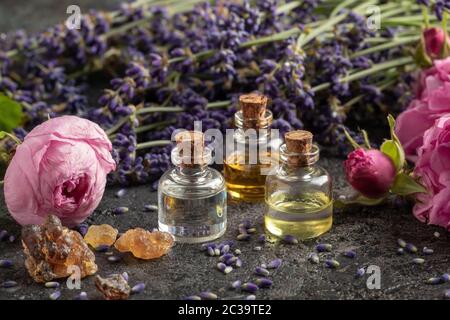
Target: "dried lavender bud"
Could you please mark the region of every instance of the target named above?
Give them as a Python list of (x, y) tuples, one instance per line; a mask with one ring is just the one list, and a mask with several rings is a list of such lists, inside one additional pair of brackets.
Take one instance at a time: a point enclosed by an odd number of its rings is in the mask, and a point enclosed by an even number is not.
[(231, 273), (229, 272), (233, 271), (233, 267), (232, 266), (228, 266), (224, 269), (223, 273), (226, 274)]
[(113, 214), (120, 215), (126, 213), (130, 210), (129, 209), (128, 207), (119, 207), (115, 208), (113, 212), (115, 213)]
[(17, 282), (10, 280), (3, 282), (2, 285), (3, 288), (10, 288), (15, 287), (17, 286)]
[(209, 292), (201, 292), (199, 295), (200, 298), (204, 300), (217, 300), (218, 298), (218, 297), (215, 293)]
[(224, 263), (229, 266), (235, 264), (237, 261), (238, 259), (239, 258), (234, 256), (230, 258), (225, 261)]
[(235, 267), (238, 268), (242, 267), (242, 260), (239, 258), (237, 258), (236, 262), (234, 264)]
[(339, 267), (340, 265), (340, 264), (337, 260), (331, 259), (327, 259), (325, 262), (325, 266), (328, 268), (335, 269)]
[(86, 223), (82, 223), (78, 226), (78, 230), (80, 234), (84, 237), (86, 234), (89, 228), (89, 225)]
[(249, 295), (247, 296), (246, 296), (245, 300), (250, 300), (248, 301), (252, 300), (256, 300), (256, 296), (254, 295)]
[(255, 282), (258, 287), (261, 288), (268, 288), (272, 286), (273, 285), (273, 281), (269, 279), (265, 278), (257, 278)]
[(261, 251), (262, 249), (262, 247), (260, 246), (255, 246), (254, 249), (254, 251)]
[(129, 280), (129, 276), (127, 272), (124, 272), (121, 274), (122, 276), (125, 280), (127, 283)]
[(110, 262), (111, 262), (115, 263), (120, 261), (123, 259), (119, 256), (110, 256), (106, 259)]
[(10, 235), (8, 238), (8, 240), (11, 244), (12, 243), (15, 241), (16, 237), (14, 235)]
[(252, 234), (256, 233), (257, 229), (256, 231), (256, 228), (249, 228), (248, 230), (247, 228), (247, 233)]
[(0, 259), (0, 268), (9, 268), (13, 266), (13, 262), (10, 260), (6, 259), (2, 259), (1, 261)]
[(131, 292), (131, 294), (136, 294), (141, 293), (143, 292), (145, 288), (145, 284), (141, 282), (142, 283), (139, 283), (132, 287)]
[(224, 254), (229, 252), (230, 250), (230, 246), (228, 245), (224, 245), (221, 249), (221, 254)]
[(318, 264), (320, 261), (319, 256), (315, 253), (313, 252), (308, 255), (308, 259), (311, 263)]
[(75, 298), (75, 300), (88, 300), (88, 297), (86, 292), (83, 291), (79, 293)]
[(282, 260), (278, 258), (276, 259), (275, 259), (271, 261), (267, 264), (267, 269), (277, 269), (281, 266), (282, 262)]
[(208, 247), (207, 250), (208, 255), (211, 256), (215, 256), (215, 249), (211, 247)]
[(422, 258), (415, 258), (411, 261), (415, 264), (424, 264), (425, 262), (426, 261)]
[(260, 267), (256, 267), (255, 270), (255, 274), (257, 275), (266, 277), (270, 275), (270, 273), (267, 269)]
[(0, 241), (2, 241), (6, 240), (8, 233), (6, 230), (0, 230)]
[(356, 252), (352, 250), (349, 250), (345, 252), (344, 253), (343, 255), (348, 258), (351, 258), (352, 259), (356, 257)]
[(157, 205), (149, 204), (145, 204), (144, 206), (144, 210), (145, 212), (158, 211), (158, 207)]
[(407, 243), (406, 247), (405, 248), (407, 252), (412, 253), (417, 253), (418, 250), (417, 247), (410, 243)]
[(407, 245), (407, 244), (404, 240), (399, 238), (398, 240), (397, 238), (397, 243), (401, 248), (405, 248)]
[(250, 236), (251, 235), (242, 233), (238, 235), (237, 238), (238, 241), (248, 241), (250, 238)]
[(95, 251), (104, 253), (108, 251), (110, 248), (110, 246), (108, 245), (100, 245), (96, 247), (95, 250)]
[(434, 237), (439, 238), (440, 237), (440, 233), (438, 232), (434, 232), (434, 235), (433, 233)]
[(226, 264), (225, 264), (221, 262), (218, 262), (216, 266), (219, 271), (224, 272), (225, 268), (227, 267)]
[(221, 262), (225, 262), (234, 257), (234, 255), (230, 253), (226, 253), (219, 257), (219, 261)]
[(247, 292), (254, 293), (258, 290), (258, 286), (256, 284), (249, 282), (242, 284), (241, 289), (242, 290)]
[(399, 255), (403, 255), (404, 253), (404, 249), (402, 248), (398, 248), (396, 252), (398, 256)]
[(325, 243), (321, 243), (316, 246), (316, 250), (319, 252), (331, 252), (332, 250), (332, 245), (330, 244)]
[(61, 297), (61, 293), (60, 291), (57, 291), (53, 292), (53, 293), (49, 295), (50, 300), (57, 300)]
[(238, 280), (234, 281), (231, 285), (231, 288), (235, 289), (239, 289), (241, 287), (242, 283), (242, 281)]
[(126, 189), (120, 189), (116, 192), (115, 196), (118, 198), (119, 198), (123, 197), (126, 193)]
[(295, 237), (291, 235), (287, 235), (283, 237), (283, 242), (287, 244), (298, 244), (298, 239)]
[(221, 252), (220, 254), (220, 249), (219, 248), (215, 248), (214, 251), (215, 256), (220, 256)]
[(252, 224), (250, 220), (247, 219), (245, 220), (239, 224), (239, 228), (240, 227), (247, 229), (251, 228), (252, 226)]
[(266, 269), (267, 269), (267, 265), (264, 263), (263, 263), (259, 266)]
[(355, 276), (359, 278), (360, 277), (364, 276), (365, 272), (365, 269), (363, 268), (359, 268), (359, 270), (358, 268)]
[(434, 253), (434, 250), (430, 248), (424, 247), (423, 250), (423, 254), (428, 255), (430, 255)]
[(441, 277), (433, 277), (428, 279), (424, 282), (427, 284), (429, 284), (434, 285), (443, 283), (443, 281)]
[(265, 234), (261, 234), (260, 236), (259, 234), (258, 241), (260, 243), (265, 243), (266, 241), (266, 236)]
[(45, 285), (46, 288), (59, 288), (60, 284), (58, 282), (50, 281), (51, 282), (46, 282)]
[(240, 255), (242, 253), (240, 249), (235, 249), (234, 252), (235, 255)]
[(446, 273), (444, 273), (441, 277), (442, 281), (445, 282), (445, 283), (450, 281), (450, 275)]

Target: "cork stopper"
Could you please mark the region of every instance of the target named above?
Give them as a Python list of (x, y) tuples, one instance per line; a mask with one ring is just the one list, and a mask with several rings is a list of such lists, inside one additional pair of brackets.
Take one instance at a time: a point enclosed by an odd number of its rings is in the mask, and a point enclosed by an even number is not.
[(312, 148), (313, 139), (313, 135), (311, 132), (303, 130), (297, 130), (285, 133), (285, 140), (287, 151), (290, 155), (288, 157), (288, 161), (289, 165), (296, 166), (304, 166), (309, 164), (309, 157), (308, 153), (310, 153)]
[(185, 167), (192, 167), (203, 164), (204, 139), (204, 135), (202, 132), (194, 131), (183, 131), (175, 134), (175, 139), (177, 146), (179, 150), (179, 156), (182, 158), (181, 165)]
[(243, 122), (244, 128), (259, 128), (264, 120), (265, 116), (268, 99), (266, 96), (255, 93), (247, 94), (239, 96), (239, 101), (242, 113), (243, 118)]

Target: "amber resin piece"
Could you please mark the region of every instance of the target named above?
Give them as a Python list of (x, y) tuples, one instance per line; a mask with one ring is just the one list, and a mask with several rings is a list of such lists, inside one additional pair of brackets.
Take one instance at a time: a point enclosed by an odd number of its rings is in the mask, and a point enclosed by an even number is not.
[(113, 274), (113, 275), (103, 278), (97, 275), (95, 279), (95, 285), (99, 291), (103, 294), (106, 300), (125, 300), (129, 297), (131, 290), (129, 284), (123, 276), (119, 274)]
[(116, 240), (118, 234), (118, 230), (107, 224), (100, 225), (93, 225), (89, 227), (88, 231), (84, 237), (85, 241), (94, 248), (105, 245), (109, 246), (113, 245)]
[(95, 262), (95, 256), (78, 232), (70, 230), (62, 225), (58, 217), (50, 214), (46, 219), (43, 225), (28, 225), (23, 227), (22, 232), (22, 242), (26, 256), (25, 265), (31, 277), (37, 282), (47, 282), (54, 279), (68, 277), (74, 272), (74, 267), (78, 267), (82, 278), (96, 273), (97, 269)]
[(150, 232), (141, 228), (137, 228), (129, 230), (118, 239), (115, 244), (115, 248), (121, 252), (131, 252), (135, 257), (147, 260), (161, 257), (168, 252), (174, 243), (174, 239), (169, 233), (157, 231)]

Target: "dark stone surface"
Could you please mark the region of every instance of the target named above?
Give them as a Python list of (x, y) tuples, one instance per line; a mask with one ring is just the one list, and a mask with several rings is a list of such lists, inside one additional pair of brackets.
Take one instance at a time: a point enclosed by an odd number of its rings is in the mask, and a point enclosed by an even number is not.
[[(277, 257), (283, 259), (283, 267), (271, 274), (274, 284), (273, 288), (259, 290), (256, 295), (261, 299), (441, 299), (445, 288), (450, 288), (448, 284), (433, 286), (424, 284), (425, 279), (450, 271), (448, 255), (450, 244), (447, 233), (442, 229), (422, 224), (412, 216), (410, 206), (389, 203), (375, 208), (353, 208), (342, 211), (335, 210), (333, 229), (318, 239), (304, 242), (297, 245), (286, 245), (278, 243), (267, 243), (260, 252), (253, 249), (257, 244), (255, 235), (250, 242), (236, 242), (236, 247), (242, 250), (243, 267), (225, 276), (215, 269), (217, 258), (207, 257), (200, 249), (200, 245), (176, 245), (169, 255), (153, 261), (140, 261), (127, 254), (117, 263), (108, 262), (105, 253), (96, 253), (100, 275), (128, 271), (131, 285), (142, 281), (146, 283), (145, 292), (131, 299), (177, 299), (209, 289), (224, 299), (243, 298), (244, 294), (227, 289), (231, 282), (238, 279), (245, 281), (256, 279), (253, 273), (254, 268)], [(89, 221), (94, 224), (109, 223), (122, 231), (138, 226), (149, 229), (157, 227), (157, 214), (144, 212), (143, 205), (156, 202), (156, 196), (146, 185), (128, 189), (126, 196), (119, 199), (114, 196), (118, 188), (108, 188), (101, 204)], [(23, 256), (20, 240), (13, 243), (0, 242), (0, 259), (13, 259), (15, 266), (11, 269), (0, 269), (0, 282), (13, 279), (20, 284), (16, 289), (0, 289), (0, 299), (47, 299), (52, 290), (33, 282), (23, 266)], [(259, 235), (263, 230), (262, 225), (263, 205), (230, 204), (228, 231), (222, 239), (234, 239), (237, 233), (237, 226), (244, 219), (248, 218), (256, 222)], [(333, 249), (332, 253), (320, 254), (321, 258), (334, 257), (341, 262), (341, 267), (335, 271), (325, 268), (322, 263), (314, 265), (307, 261), (307, 256), (319, 242), (332, 243)], [(421, 251), (424, 246), (434, 248), (434, 255), (425, 256), (425, 265), (413, 265), (412, 259), (423, 254), (396, 256), (398, 237), (415, 244)], [(366, 286), (366, 277), (355, 279), (355, 273), (358, 267), (366, 267), (370, 265), (380, 266), (381, 272), (381, 290), (369, 290)], [(341, 169), (341, 160), (330, 158), (321, 160), (322, 165), (330, 171), (335, 178), (335, 190), (340, 191), (345, 186)], [(8, 215), (2, 198), (0, 202), (0, 229), (6, 229), (16, 236), (20, 235), (20, 229)], [(94, 288), (93, 277), (82, 280), (82, 290), (87, 291), (91, 299), (102, 298)], [(130, 212), (120, 216), (113, 215), (112, 210), (119, 205), (130, 207)], [(79, 292), (70, 290), (63, 285), (62, 299), (71, 299)], [(355, 260), (342, 257), (342, 252), (350, 248), (358, 252)], [(432, 234), (438, 230), (441, 235), (438, 239)]]
[[(258, 299), (441, 299), (444, 289), (450, 288), (450, 284), (432, 286), (424, 284), (425, 279), (450, 271), (449, 262), (450, 243), (447, 232), (442, 229), (422, 224), (413, 217), (410, 205), (389, 203), (375, 208), (353, 208), (335, 212), (333, 229), (321, 238), (291, 246), (277, 243), (266, 243), (261, 251), (254, 251), (256, 236), (249, 242), (237, 242), (236, 247), (242, 250), (243, 267), (225, 276), (215, 269), (217, 258), (206, 257), (200, 250), (200, 245), (176, 245), (169, 255), (153, 261), (140, 261), (127, 254), (120, 263), (109, 263), (104, 253), (96, 253), (100, 275), (128, 271), (131, 285), (142, 281), (146, 283), (145, 291), (131, 299), (176, 299), (210, 289), (224, 299), (243, 298), (244, 294), (227, 289), (231, 282), (237, 279), (245, 281), (254, 280), (253, 270), (257, 266), (278, 257), (284, 260), (282, 267), (270, 276), (274, 282), (273, 288), (261, 290), (256, 294)], [(89, 8), (110, 8), (119, 1), (67, 0), (52, 0), (26, 1), (4, 0), (0, 2), (0, 33), (19, 28), (36, 31), (63, 19), (68, 4), (80, 4), (83, 12)], [(108, 223), (123, 231), (133, 227), (154, 228), (157, 224), (157, 213), (147, 213), (142, 210), (145, 203), (156, 203), (156, 195), (150, 191), (149, 185), (129, 188), (127, 195), (119, 200), (114, 195), (118, 188), (108, 188), (101, 204), (88, 222), (96, 224)], [(0, 241), (0, 259), (10, 259), (14, 261), (14, 267), (10, 269), (0, 269), (0, 283), (6, 280), (18, 281), (18, 287), (10, 289), (0, 288), (0, 299), (47, 299), (52, 290), (33, 282), (23, 265), (24, 257), (19, 239), (12, 243)], [(250, 218), (257, 224), (258, 234), (262, 232), (263, 205), (230, 204), (228, 231), (222, 239), (234, 239), (237, 233), (237, 226), (243, 219)], [(327, 242), (333, 244), (333, 253), (321, 254), (321, 258), (334, 257), (342, 263), (338, 270), (326, 269), (323, 264), (313, 265), (306, 260), (307, 256), (318, 242)], [(423, 254), (396, 256), (396, 240), (400, 237), (415, 244), (420, 252), (425, 245), (435, 250), (433, 255), (425, 257), (425, 265), (413, 265), (412, 259)], [(355, 279), (356, 268), (377, 265), (381, 270), (381, 290), (369, 290), (366, 286), (366, 277)], [(341, 160), (328, 157), (320, 162), (332, 173), (335, 181), (335, 191), (340, 192), (345, 185), (342, 173)], [(5, 229), (19, 238), (21, 228), (8, 216), (1, 189), (0, 204), (0, 229)], [(82, 281), (82, 290), (87, 291), (90, 299), (101, 299), (100, 295), (95, 289), (92, 276)], [(115, 217), (111, 210), (120, 205), (130, 207), (130, 213)], [(72, 299), (79, 291), (68, 290), (63, 284), (62, 299)], [(357, 252), (356, 260), (342, 257), (342, 252), (350, 248)], [(441, 235), (438, 239), (432, 234), (438, 230)]]

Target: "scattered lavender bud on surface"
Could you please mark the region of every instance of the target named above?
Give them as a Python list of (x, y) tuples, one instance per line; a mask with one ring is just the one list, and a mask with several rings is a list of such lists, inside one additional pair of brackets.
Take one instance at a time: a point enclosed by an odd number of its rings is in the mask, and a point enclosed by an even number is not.
[(347, 250), (349, 251), (345, 251), (343, 255), (348, 258), (351, 258), (352, 259), (356, 257), (356, 252), (352, 250)]
[(227, 267), (225, 263), (219, 262), (216, 266), (219, 271), (224, 272), (225, 268)]
[(242, 283), (242, 281), (238, 280), (234, 281), (231, 285), (231, 287), (234, 289), (239, 289), (241, 287)]
[(235, 255), (240, 255), (242, 253), (240, 249), (235, 249), (234, 252)]
[(424, 264), (425, 260), (422, 258), (415, 258), (411, 261), (415, 264)]
[(238, 268), (242, 267), (242, 260), (239, 258), (237, 258), (236, 262), (234, 264), (235, 267)]
[(242, 233), (238, 235), (237, 238), (238, 241), (246, 241), (250, 239), (250, 236), (251, 235)]
[(252, 227), (252, 225), (251, 221), (247, 219), (248, 220), (245, 220), (239, 224), (239, 227), (242, 227), (248, 229)]
[(15, 287), (17, 286), (17, 282), (10, 280), (3, 282), (2, 285), (3, 288), (10, 288)]
[(158, 211), (158, 206), (153, 204), (145, 204), (144, 206), (144, 210), (145, 212)]
[(9, 268), (13, 266), (13, 262), (11, 260), (7, 259), (1, 259), (0, 262), (0, 268)]
[(267, 269), (277, 269), (281, 266), (282, 262), (282, 260), (278, 258), (276, 259), (275, 259), (271, 261), (267, 264)]
[(233, 267), (231, 266), (226, 266), (226, 267), (223, 272), (224, 274), (228, 274), (233, 271)]
[(405, 248), (407, 252), (408, 251), (410, 253), (416, 253), (418, 250), (416, 246), (410, 243), (408, 243)]
[(234, 255), (230, 253), (226, 253), (219, 257), (219, 261), (221, 262), (225, 262), (234, 257)]
[(113, 212), (115, 213), (113, 214), (120, 215), (126, 213), (130, 210), (129, 209), (128, 207), (122, 207), (124, 206), (115, 208)]
[(268, 288), (272, 286), (273, 285), (273, 281), (269, 279), (265, 278), (257, 278), (255, 282), (258, 287), (261, 288)]
[(434, 285), (443, 283), (443, 281), (441, 277), (432, 277), (428, 279), (424, 282), (427, 284), (430, 284)]
[(45, 285), (46, 288), (59, 288), (60, 284), (59, 283), (54, 281), (49, 281), (51, 282), (46, 282)]
[(336, 260), (332, 259), (329, 259), (325, 260), (325, 266), (328, 268), (335, 269), (339, 267), (340, 265), (340, 263)]
[(128, 282), (129, 280), (129, 276), (127, 272), (123, 272), (122, 275), (122, 276), (125, 280), (126, 281)]
[(255, 246), (254, 249), (256, 251), (261, 251), (262, 249), (262, 247), (260, 246)]
[(423, 250), (423, 254), (428, 255), (430, 255), (434, 253), (434, 250), (430, 248), (424, 247)]
[(211, 247), (208, 247), (207, 250), (208, 255), (211, 256), (215, 256), (215, 249)]
[(95, 251), (99, 252), (103, 252), (103, 253), (108, 251), (110, 248), (110, 246), (108, 245), (99, 245), (99, 246), (95, 248)]
[(211, 292), (201, 292), (199, 295), (200, 298), (206, 300), (217, 300), (218, 298), (218, 297), (215, 293)]
[(330, 244), (324, 243), (320, 243), (322, 244), (318, 244), (316, 247), (317, 252), (331, 252), (332, 250), (332, 245)]
[(132, 287), (131, 292), (131, 294), (135, 294), (142, 293), (144, 291), (145, 287), (145, 283), (141, 282), (142, 283), (139, 283)]
[(264, 234), (262, 234), (258, 236), (258, 240), (256, 240), (260, 243), (265, 243), (267, 238), (266, 239), (266, 235)]
[(215, 248), (214, 251), (215, 256), (220, 256), (221, 252), (220, 254), (220, 249), (219, 248)]
[(241, 290), (252, 293), (256, 292), (258, 290), (258, 286), (256, 284), (249, 282), (248, 282), (241, 285)]
[(119, 256), (110, 256), (106, 259), (110, 262), (114, 262), (115, 263), (120, 261), (121, 259), (121, 257)]
[(256, 231), (256, 228), (249, 228), (248, 230), (247, 228), (247, 233), (252, 234), (256, 233), (257, 229)]
[(266, 269), (267, 269), (267, 265), (264, 263), (263, 263), (259, 266)]
[(195, 295), (190, 295), (192, 296), (188, 296), (184, 298), (184, 300), (188, 300), (193, 301), (201, 300), (203, 299), (199, 296)]
[(446, 273), (445, 273), (440, 277), (443, 282), (445, 282), (445, 283), (450, 281), (450, 275)]
[(230, 250), (230, 246), (228, 245), (224, 245), (221, 250), (221, 253), (224, 254), (229, 252)]
[(257, 275), (266, 277), (270, 275), (270, 273), (267, 269), (260, 267), (256, 267), (255, 270), (255, 274)]
[(434, 237), (439, 238), (440, 237), (440, 233), (438, 232), (434, 232), (434, 235), (433, 233)]
[(287, 244), (298, 244), (298, 239), (295, 237), (291, 235), (287, 235), (283, 237), (283, 242)]
[(2, 241), (6, 239), (8, 234), (9, 233), (5, 230), (0, 230), (0, 241)]
[(84, 237), (86, 234), (88, 230), (89, 226), (87, 223), (82, 223), (78, 226), (78, 230), (80, 234)]
[(53, 292), (53, 293), (49, 295), (50, 300), (58, 300), (60, 298), (61, 294), (61, 292), (60, 291), (57, 291)]
[(116, 195), (117, 198), (119, 198), (123, 197), (126, 193), (126, 189), (121, 189), (117, 191), (115, 195)]
[(222, 244), (225, 245), (229, 245), (231, 249), (235, 244), (236, 243), (232, 240), (224, 240)]
[(8, 240), (11, 244), (12, 243), (15, 241), (16, 237), (14, 235), (10, 235), (8, 238)]
[(245, 300), (256, 300), (256, 296), (254, 295), (250, 295), (246, 296)]
[(399, 238), (398, 240), (397, 238), (397, 243), (400, 247), (404, 248), (408, 245), (407, 244), (403, 239)]
[(365, 272), (365, 269), (363, 268), (358, 268), (355, 276), (359, 278), (360, 277), (364, 276)]
[(225, 264), (229, 266), (235, 264), (238, 259), (239, 258), (234, 256), (224, 261)]
[(444, 291), (444, 298), (446, 299), (450, 299), (450, 289), (448, 289)]
[(88, 297), (86, 292), (84, 291), (80, 292), (75, 298), (75, 300), (88, 300)]
[(318, 257), (317, 253), (313, 252), (308, 255), (308, 259), (311, 263), (318, 264), (320, 262), (319, 255)]
[(396, 252), (398, 256), (399, 255), (403, 255), (404, 253), (404, 249), (400, 247), (401, 248), (398, 248)]

